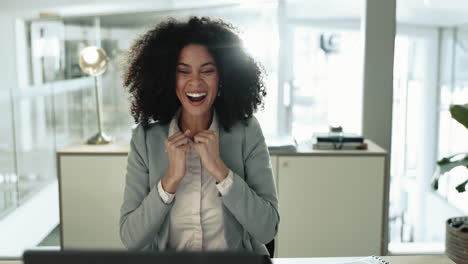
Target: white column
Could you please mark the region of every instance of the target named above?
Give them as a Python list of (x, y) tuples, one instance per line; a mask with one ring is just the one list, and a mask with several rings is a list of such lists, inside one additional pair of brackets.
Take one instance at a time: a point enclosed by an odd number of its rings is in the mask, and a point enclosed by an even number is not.
[(396, 26), (396, 0), (365, 0), (366, 4), (361, 27), (361, 31), (364, 35), (364, 41), (363, 100), (362, 133), (364, 137), (372, 140), (382, 147), (387, 150), (388, 156), (386, 166), (386, 178), (384, 182), (383, 224), (383, 236), (381, 242), (382, 243), (383, 255), (387, 254), (388, 238), (388, 218), (391, 146), (392, 118), (393, 92), (393, 75), (394, 45)]
[(364, 40), (363, 103), (363, 127), (362, 131), (364, 136), (372, 140), (390, 152), (391, 140), (393, 81), (394, 41), (396, 24), (395, 19), (396, 0), (366, 0), (365, 11), (363, 18), (362, 31), (364, 34)]

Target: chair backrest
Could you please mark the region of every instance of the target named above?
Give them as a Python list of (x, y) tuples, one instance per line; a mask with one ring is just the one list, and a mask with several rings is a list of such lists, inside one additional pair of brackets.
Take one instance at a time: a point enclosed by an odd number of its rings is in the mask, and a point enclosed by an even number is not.
[(275, 242), (275, 239), (273, 239), (273, 240), (266, 244), (265, 245), (269, 253), (271, 259), (272, 258), (274, 257)]

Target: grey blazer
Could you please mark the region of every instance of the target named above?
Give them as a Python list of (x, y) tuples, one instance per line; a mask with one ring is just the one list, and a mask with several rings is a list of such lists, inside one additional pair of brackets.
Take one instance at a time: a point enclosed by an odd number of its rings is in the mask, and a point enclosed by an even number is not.
[[(220, 125), (219, 134), (220, 155), (226, 166), (234, 172), (234, 182), (228, 194), (220, 197), (222, 201), (226, 241), (230, 250), (239, 251), (249, 251), (269, 255), (264, 244), (271, 241), (277, 233), (279, 221), (277, 194), (268, 151), (260, 126), (256, 118), (252, 117), (248, 121), (247, 126), (238, 121), (228, 134)], [(120, 220), (120, 236), (123, 243), (127, 248), (135, 250), (167, 250), (167, 245), (169, 233), (169, 220), (172, 204), (166, 205), (158, 194), (157, 183), (165, 174), (168, 168), (168, 160), (165, 151), (164, 142), (168, 135), (168, 125), (162, 125), (156, 122), (145, 129), (139, 124), (132, 132), (131, 149), (129, 153), (125, 188)]]

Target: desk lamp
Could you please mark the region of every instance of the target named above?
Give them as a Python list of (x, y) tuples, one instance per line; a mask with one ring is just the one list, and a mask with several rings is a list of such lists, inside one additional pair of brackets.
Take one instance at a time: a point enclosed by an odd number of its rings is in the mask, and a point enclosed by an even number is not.
[(108, 62), (108, 58), (105, 52), (101, 47), (90, 46), (85, 48), (80, 52), (79, 59), (79, 65), (82, 71), (86, 74), (94, 77), (96, 106), (97, 117), (98, 127), (98, 132), (93, 136), (87, 140), (87, 144), (97, 145), (98, 144), (107, 144), (112, 142), (112, 138), (104, 133), (102, 128), (101, 111), (99, 96), (99, 90), (97, 76), (103, 74), (107, 69)]

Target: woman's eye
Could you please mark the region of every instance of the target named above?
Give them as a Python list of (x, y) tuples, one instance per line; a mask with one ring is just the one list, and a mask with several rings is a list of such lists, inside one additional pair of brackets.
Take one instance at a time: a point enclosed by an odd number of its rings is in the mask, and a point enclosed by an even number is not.
[(201, 72), (205, 74), (214, 72), (214, 70), (205, 70), (207, 71), (203, 71)]
[(178, 73), (186, 74), (190, 73), (188, 71), (180, 70), (178, 70)]

